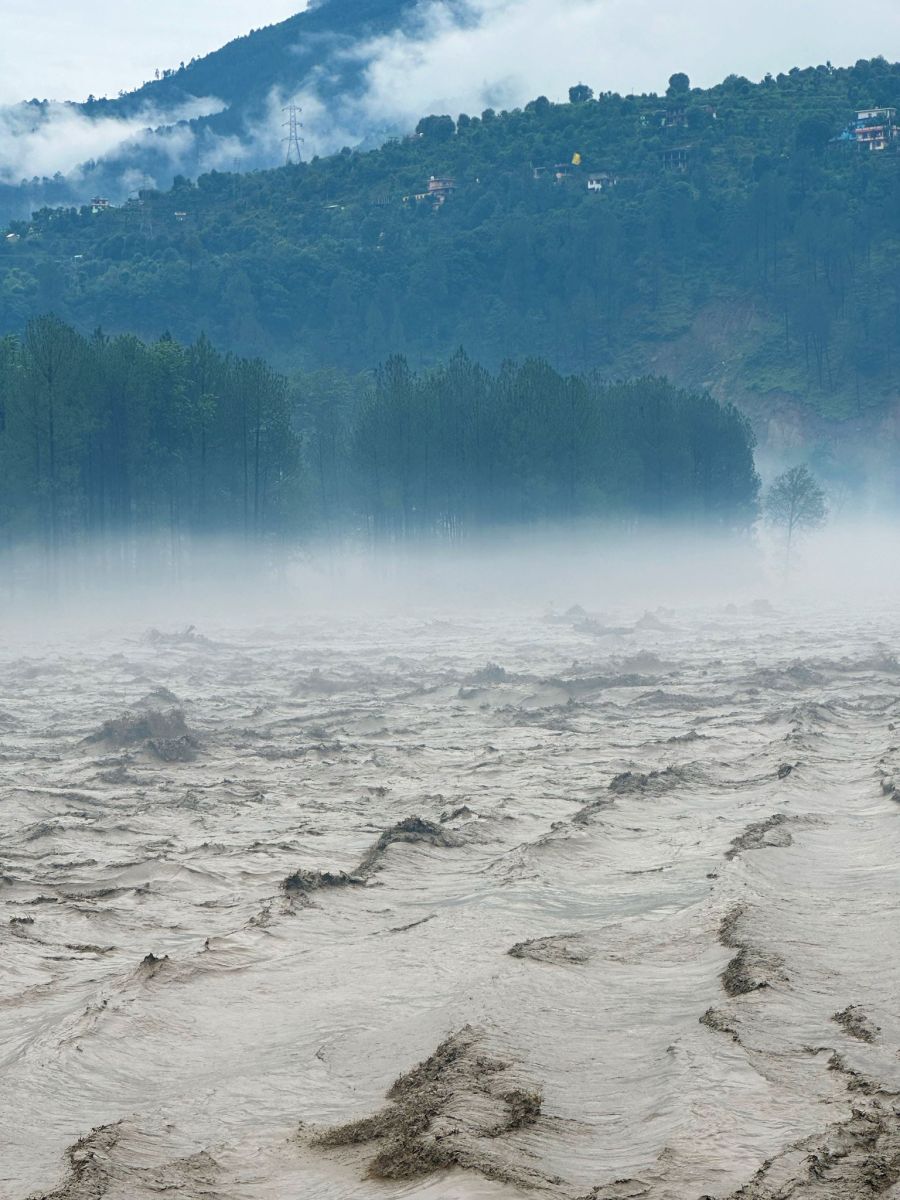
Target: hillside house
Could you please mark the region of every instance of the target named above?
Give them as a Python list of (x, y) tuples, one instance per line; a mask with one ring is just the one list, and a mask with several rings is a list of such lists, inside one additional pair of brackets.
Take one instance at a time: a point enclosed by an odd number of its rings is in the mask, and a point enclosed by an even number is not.
[(850, 140), (860, 148), (872, 151), (884, 151), (897, 135), (897, 123), (896, 108), (875, 108), (858, 111), (856, 118), (847, 131)]
[(107, 198), (98, 196), (91, 199), (91, 210), (94, 215), (111, 207), (110, 202)]
[(654, 114), (654, 121), (663, 128), (686, 128), (688, 124), (687, 109), (683, 106), (678, 106), (665, 109), (657, 110)]
[(587, 187), (588, 191), (598, 193), (614, 187), (618, 184), (618, 177), (610, 172), (593, 172), (588, 175), (587, 180)]
[(661, 164), (664, 170), (682, 173), (686, 172), (690, 164), (692, 146), (678, 146), (664, 149), (658, 152)]
[(433, 199), (436, 203), (442, 204), (455, 189), (456, 185), (454, 179), (433, 177), (429, 178), (427, 195)]
[[(431, 176), (428, 182), (426, 191), (414, 194), (411, 199), (418, 203), (429, 201), (436, 207), (442, 206), (456, 187), (454, 179)], [(409, 202), (410, 197), (404, 197), (404, 202)]]

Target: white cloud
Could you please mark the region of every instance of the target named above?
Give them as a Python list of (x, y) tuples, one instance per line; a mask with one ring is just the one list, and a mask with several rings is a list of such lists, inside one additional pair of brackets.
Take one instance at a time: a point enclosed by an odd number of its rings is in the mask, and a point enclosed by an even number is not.
[[(425, 0), (425, 37), (382, 40), (374, 45), (379, 61), (372, 73), (372, 94), (396, 113), (409, 116), (424, 107), (475, 108), (482, 98), (499, 92), (517, 103), (542, 92), (560, 97), (580, 77), (605, 90), (659, 90), (672, 70), (687, 70), (698, 83), (709, 84), (732, 72), (759, 78), (765, 73), (828, 60), (842, 64), (878, 54), (900, 59), (900, 7), (895, 0), (860, 0), (849, 9), (845, 0), (750, 0), (726, 5), (710, 0), (499, 0), (461, 0), (432, 4)], [(0, 62), (0, 104), (38, 96), (72, 100), (132, 88), (160, 69), (212, 50), (249, 29), (281, 20), (306, 7), (305, 0), (78, 0), (4, 0)], [(478, 31), (459, 32), (447, 12), (465, 4), (481, 23)]]
[(369, 112), (408, 123), (427, 112), (476, 112), (483, 106), (519, 105), (541, 93), (562, 100), (571, 84), (582, 81), (601, 91), (635, 92), (664, 90), (670, 73), (686, 70), (696, 85), (707, 86), (733, 73), (759, 79), (766, 73), (831, 61), (837, 66), (878, 55), (900, 58), (900, 7), (895, 0), (858, 0), (849, 21), (846, 0), (747, 0), (742, 4), (725, 5), (704, 0), (683, 0), (678, 5), (661, 0), (468, 0), (468, 9), (477, 27), (453, 19), (454, 6), (437, 0), (426, 11), (423, 29), (416, 35), (381, 38), (358, 51), (371, 59), (365, 105)]
[[(687, 71), (695, 84), (709, 85), (734, 72), (758, 79), (766, 73), (828, 61), (839, 65), (879, 54), (900, 59), (900, 4), (895, 0), (859, 0), (848, 22), (845, 0), (746, 0), (743, 5), (719, 5), (707, 0), (683, 0), (678, 6), (662, 0), (420, 0), (416, 22), (404, 32), (377, 38), (342, 51), (364, 67), (364, 87), (341, 100), (321, 100), (312, 79), (302, 97), (307, 155), (328, 153), (390, 129), (410, 129), (421, 115), (518, 106), (542, 93), (561, 100), (574, 82), (621, 92), (662, 91), (673, 71)], [(164, 65), (221, 42), (252, 25), (276, 20), (304, 7), (303, 0), (258, 0), (252, 7), (244, 0), (83, 0), (77, 8), (68, 0), (46, 0), (37, 17), (29, 0), (4, 0), (13, 10), (2, 49), (15, 65), (4, 86), (17, 86), (17, 95), (54, 89), (16, 82), (28, 78), (82, 81), (73, 94), (109, 89), (106, 61), (131, 72), (136, 58)], [(0, 110), (0, 182), (68, 171), (146, 138), (145, 128), (158, 123), (150, 111), (133, 118), (89, 120), (67, 105), (52, 105), (41, 122), (27, 106)], [(155, 182), (166, 187), (174, 173), (248, 168), (280, 162), (284, 96), (272, 92), (265, 117), (242, 138), (218, 138), (206, 129), (198, 140), (184, 127), (152, 141), (169, 167)], [(28, 22), (44, 37), (44, 50), (28, 54)], [(72, 32), (77, 24), (80, 38), (87, 31), (93, 49), (80, 60), (84, 46)], [(195, 111), (178, 114), (183, 117), (214, 110), (216, 101), (200, 101)], [(15, 20), (25, 20), (25, 35)]]
[[(104, 157), (151, 136), (150, 131), (160, 124), (160, 118), (150, 109), (144, 109), (128, 119), (111, 117), (89, 118), (72, 105), (53, 103), (46, 106), (18, 105), (0, 109), (0, 182), (15, 184), (24, 179), (70, 173), (88, 161)], [(173, 130), (165, 139), (154, 139), (155, 146), (175, 163), (193, 139), (187, 127)], [(196, 100), (167, 115), (166, 122), (185, 121), (201, 115), (222, 110), (222, 102), (208, 98)]]

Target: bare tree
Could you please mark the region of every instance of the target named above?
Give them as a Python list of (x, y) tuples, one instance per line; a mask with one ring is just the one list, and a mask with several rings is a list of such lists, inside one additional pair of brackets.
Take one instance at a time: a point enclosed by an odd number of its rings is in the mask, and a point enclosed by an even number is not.
[(771, 525), (783, 531), (785, 539), (785, 573), (789, 570), (793, 544), (799, 534), (821, 528), (827, 519), (827, 509), (824, 492), (806, 466), (796, 466), (784, 472), (776, 478), (765, 494), (763, 506), (766, 519)]

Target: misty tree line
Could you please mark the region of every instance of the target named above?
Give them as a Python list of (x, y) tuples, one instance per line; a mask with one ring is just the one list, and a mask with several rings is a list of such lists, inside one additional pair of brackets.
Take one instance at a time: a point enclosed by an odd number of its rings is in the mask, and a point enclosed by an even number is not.
[(298, 422), (303, 432), (305, 458), (322, 520), (361, 519), (378, 536), (409, 537), (436, 532), (453, 539), (484, 525), (603, 516), (632, 522), (678, 518), (744, 528), (755, 519), (759, 484), (753, 461), (753, 436), (747, 421), (734, 407), (720, 405), (708, 395), (677, 390), (664, 379), (648, 378), (612, 385), (592, 376), (561, 376), (543, 359), (507, 364), (492, 374), (459, 350), (448, 363), (416, 374), (403, 357), (389, 358), (361, 397), (354, 397), (331, 372), (309, 378), (298, 388)]
[(254, 536), (270, 530), (293, 508), (299, 463), (285, 381), (262, 362), (219, 354), (204, 337), (185, 347), (166, 336), (149, 345), (130, 335), (84, 337), (53, 316), (31, 320), (22, 337), (0, 340), (0, 527), (8, 541), (36, 535), (52, 549), (76, 537), (161, 527), (208, 532), (227, 528)]
[(22, 336), (0, 340), (0, 534), (7, 544), (35, 538), (52, 551), (85, 537), (168, 529), (173, 535), (233, 533), (253, 540), (321, 531), (404, 539), (434, 533), (453, 540), (482, 525), (599, 516), (633, 522), (677, 517), (745, 528), (756, 515), (758, 487), (750, 426), (735, 409), (653, 378), (611, 385), (591, 376), (563, 376), (538, 359), (488, 372), (459, 351), (446, 365), (416, 374), (401, 357), (392, 358), (373, 375), (355, 378), (325, 371), (288, 380), (262, 362), (219, 353), (204, 336), (185, 346), (166, 336), (148, 344), (131, 335), (85, 337), (54, 316), (31, 320)]

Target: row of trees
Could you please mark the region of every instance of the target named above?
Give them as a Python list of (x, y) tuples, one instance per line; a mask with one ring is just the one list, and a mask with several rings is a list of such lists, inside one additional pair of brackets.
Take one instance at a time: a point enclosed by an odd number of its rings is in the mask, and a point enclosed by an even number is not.
[(277, 533), (353, 530), (378, 537), (407, 538), (433, 533), (455, 540), (482, 526), (597, 516), (633, 523), (675, 518), (746, 528), (755, 518), (758, 488), (750, 426), (735, 409), (653, 378), (611, 385), (585, 375), (564, 377), (538, 359), (488, 372), (460, 351), (442, 367), (415, 374), (403, 358), (392, 358), (372, 376), (307, 375), (290, 382), (260, 361), (219, 354), (204, 337), (184, 347), (167, 336), (149, 345), (130, 335), (84, 337), (53, 316), (30, 321), (23, 336), (0, 341), (0, 530), (8, 543), (35, 536), (52, 552), (83, 536), (126, 535), (150, 529), (171, 531), (173, 535), (230, 533), (256, 540)]
[(308, 398), (301, 383), (300, 400), (305, 446), (324, 512), (362, 515), (376, 534), (410, 536), (437, 531), (452, 539), (484, 524), (570, 519), (599, 514), (632, 522), (681, 518), (739, 528), (753, 523), (759, 484), (753, 464), (753, 438), (748, 423), (732, 406), (721, 406), (705, 394), (680, 391), (663, 379), (649, 378), (611, 385), (593, 376), (562, 376), (541, 359), (505, 365), (492, 374), (460, 351), (446, 365), (416, 374), (402, 357), (393, 357), (376, 373), (373, 385), (356, 405), (340, 405), (317, 389)]
[(279, 526), (294, 508), (300, 456), (291, 425), (286, 381), (261, 362), (220, 355), (204, 337), (185, 347), (166, 336), (149, 345), (130, 335), (84, 337), (52, 315), (31, 320), (21, 338), (9, 337), (0, 342), (0, 527), (9, 539), (38, 535), (52, 551), (80, 535), (119, 534), (150, 527), (211, 532), (226, 529), (256, 536)]

